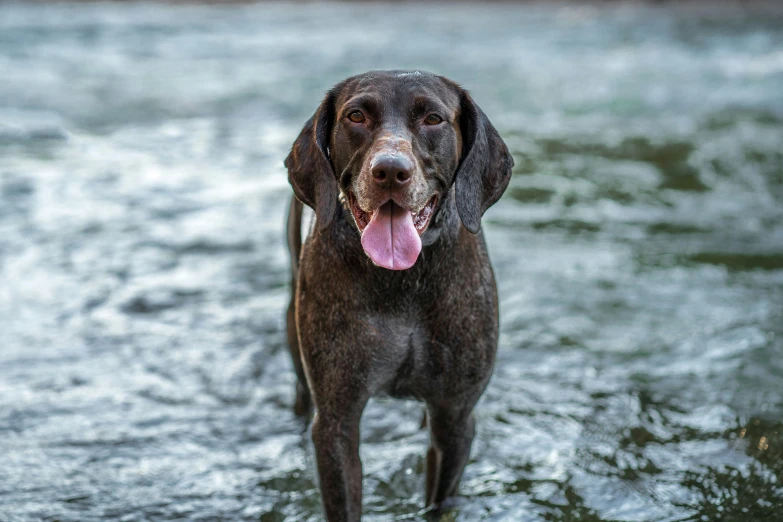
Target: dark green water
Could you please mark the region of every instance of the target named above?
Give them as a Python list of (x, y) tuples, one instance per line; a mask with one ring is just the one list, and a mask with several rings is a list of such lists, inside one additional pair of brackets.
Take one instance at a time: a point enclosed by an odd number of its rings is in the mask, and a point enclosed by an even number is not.
[[(423, 68), (450, 76), (470, 89), (513, 150), (517, 165), (508, 194), (486, 215), (485, 226), (500, 288), (502, 331), (496, 375), (478, 409), (478, 435), (460, 493), (445, 521), (575, 521), (783, 520), (783, 14), (779, 11), (716, 7), (682, 8), (615, 5), (600, 8), (501, 4), (493, 6), (261, 5), (219, 7), (140, 4), (0, 5), (0, 521), (203, 520), (317, 521), (321, 517), (310, 439), (291, 412), (294, 379), (282, 332), (288, 277), (281, 230), (289, 191), (281, 159), (327, 88), (344, 77), (371, 68)], [(381, 400), (371, 403), (362, 422), (366, 521), (420, 520), (426, 433), (419, 430), (420, 404)]]

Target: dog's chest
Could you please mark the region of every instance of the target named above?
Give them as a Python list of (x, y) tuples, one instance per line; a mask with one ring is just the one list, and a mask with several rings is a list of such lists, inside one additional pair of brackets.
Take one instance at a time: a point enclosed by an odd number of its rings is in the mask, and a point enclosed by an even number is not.
[(427, 399), (438, 386), (438, 382), (454, 364), (453, 352), (449, 347), (441, 345), (434, 337), (431, 329), (424, 322), (408, 321), (394, 317), (375, 316), (368, 321), (376, 331), (381, 341), (371, 347), (373, 365), (372, 380), (378, 394), (401, 398)]

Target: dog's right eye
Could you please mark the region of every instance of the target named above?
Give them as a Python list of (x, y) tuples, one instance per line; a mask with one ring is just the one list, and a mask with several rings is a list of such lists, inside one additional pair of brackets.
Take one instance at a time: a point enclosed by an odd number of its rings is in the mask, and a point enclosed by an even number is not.
[(356, 123), (361, 123), (365, 121), (365, 117), (363, 113), (360, 111), (354, 111), (348, 114), (348, 119), (353, 122)]

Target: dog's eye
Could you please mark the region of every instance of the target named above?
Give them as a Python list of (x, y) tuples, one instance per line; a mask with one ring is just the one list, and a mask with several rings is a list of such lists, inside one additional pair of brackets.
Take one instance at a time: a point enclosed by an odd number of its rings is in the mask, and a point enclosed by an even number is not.
[(436, 125), (442, 122), (443, 120), (441, 117), (435, 114), (430, 114), (425, 118), (424, 122), (429, 125)]
[(365, 117), (363, 113), (360, 111), (354, 111), (348, 114), (348, 119), (353, 122), (356, 123), (361, 123), (365, 121)]

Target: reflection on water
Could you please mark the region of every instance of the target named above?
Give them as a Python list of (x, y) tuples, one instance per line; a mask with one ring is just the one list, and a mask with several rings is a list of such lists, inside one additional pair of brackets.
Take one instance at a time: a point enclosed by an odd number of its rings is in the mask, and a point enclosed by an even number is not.
[[(302, 426), (291, 414), (294, 380), (284, 343), (282, 319), (288, 288), (281, 228), (288, 190), (281, 159), (326, 88), (349, 74), (372, 68), (423, 68), (449, 75), (469, 88), (507, 140), (518, 163), (508, 194), (487, 215), (486, 228), (500, 285), (502, 332), (496, 375), (478, 409), (479, 431), (460, 497), (444, 520), (772, 520), (783, 506), (783, 87), (783, 18), (780, 13), (716, 8), (577, 7), (516, 5), (393, 8), (385, 5), (255, 5), (227, 7), (99, 4), (36, 6), (0, 5), (0, 413), (0, 512), (2, 520), (320, 520), (312, 452)], [(419, 519), (427, 435), (418, 429), (421, 405), (378, 399), (363, 417), (366, 520)]]

